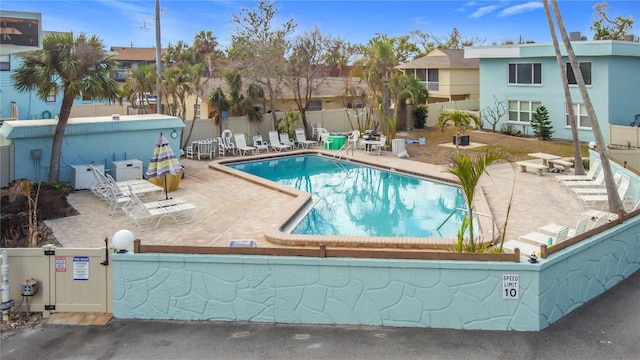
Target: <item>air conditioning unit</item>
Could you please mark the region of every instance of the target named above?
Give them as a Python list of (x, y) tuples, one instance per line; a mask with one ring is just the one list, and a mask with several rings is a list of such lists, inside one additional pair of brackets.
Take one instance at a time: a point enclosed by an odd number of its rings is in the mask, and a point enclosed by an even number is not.
[(582, 37), (581, 38), (581, 34), (578, 30), (577, 32), (570, 32), (569, 35), (570, 41), (581, 41)]
[(623, 41), (636, 42), (640, 42), (640, 38), (638, 36), (631, 34), (625, 34), (623, 37)]

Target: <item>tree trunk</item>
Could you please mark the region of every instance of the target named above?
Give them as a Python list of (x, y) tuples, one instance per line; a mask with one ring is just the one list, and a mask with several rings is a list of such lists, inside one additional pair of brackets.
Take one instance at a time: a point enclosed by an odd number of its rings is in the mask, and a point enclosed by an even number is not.
[(543, 0), (543, 3), (547, 20), (552, 38), (557, 62), (560, 72), (569, 119), (571, 129), (574, 153), (574, 173), (578, 175), (583, 175), (585, 174), (581, 155), (579, 137), (577, 129), (576, 118), (572, 100), (568, 84), (568, 80), (557, 37), (549, 5), (547, 0)]
[(61, 152), (64, 134), (69, 119), (74, 97), (70, 96), (65, 93), (63, 97), (60, 113), (54, 134), (52, 148), (48, 181), (54, 183), (59, 181), (59, 175)]
[(589, 117), (601, 160), (604, 177), (608, 198), (609, 211), (615, 213), (625, 213), (624, 207), (619, 195), (612, 175), (610, 162), (601, 130), (591, 101), (576, 57), (567, 34), (557, 2), (557, 0), (551, 0), (551, 2), (558, 27), (562, 37), (575, 77)]

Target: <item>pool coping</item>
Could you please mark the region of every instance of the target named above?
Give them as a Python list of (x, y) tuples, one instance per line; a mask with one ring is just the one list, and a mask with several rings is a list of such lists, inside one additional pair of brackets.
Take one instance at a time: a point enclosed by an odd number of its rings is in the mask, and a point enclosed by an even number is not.
[[(275, 244), (286, 246), (315, 246), (369, 248), (425, 249), (442, 250), (451, 250), (456, 242), (457, 238), (405, 237), (381, 237), (338, 235), (307, 235), (286, 233), (281, 230), (298, 214), (300, 210), (312, 201), (312, 194), (225, 166), (225, 164), (251, 160), (259, 160), (298, 155), (316, 155), (324, 157), (333, 157), (338, 151), (319, 149), (301, 149), (283, 152), (271, 152), (238, 158), (217, 159), (209, 163), (209, 168), (244, 180), (263, 187), (291, 196), (293, 200), (290, 206), (283, 208), (263, 230), (266, 240)], [(459, 186), (459, 184), (451, 174), (447, 173), (444, 166), (429, 164), (438, 168), (443, 176), (437, 176), (432, 173), (416, 169), (414, 162), (405, 167), (401, 161), (394, 162), (393, 166), (372, 161), (378, 157), (370, 159), (344, 154), (339, 160), (357, 163), (385, 170)], [(477, 188), (474, 200), (475, 211), (487, 215), (492, 218), (489, 206), (481, 187)], [(481, 229), (495, 236), (493, 224), (488, 218), (481, 217), (479, 221)]]

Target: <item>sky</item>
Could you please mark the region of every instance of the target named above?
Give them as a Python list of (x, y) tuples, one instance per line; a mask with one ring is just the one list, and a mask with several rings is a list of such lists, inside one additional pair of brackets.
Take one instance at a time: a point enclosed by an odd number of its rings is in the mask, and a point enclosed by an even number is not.
[[(323, 33), (354, 43), (365, 44), (377, 34), (385, 34), (390, 37), (405, 35), (414, 30), (445, 37), (455, 26), (467, 38), (476, 37), (484, 40), (483, 45), (490, 45), (508, 40), (531, 40), (541, 44), (551, 40), (541, 1), (443, 1), (425, 0), (403, 1), (361, 0), (341, 1), (275, 0), (278, 11), (277, 22), (292, 17), (297, 24), (296, 34), (310, 30), (317, 25)], [(44, 1), (26, 0), (2, 0), (1, 5), (2, 10), (42, 12), (43, 30), (82, 32), (100, 37), (107, 48), (115, 46), (155, 47), (155, 0), (48, 0)], [(161, 13), (160, 17), (161, 39), (163, 48), (180, 40), (192, 45), (195, 34), (202, 30), (211, 30), (218, 40), (221, 48), (228, 46), (233, 32), (232, 15), (240, 13), (242, 8), (256, 9), (257, 1), (211, 0), (160, 0)], [(567, 31), (579, 31), (591, 40), (593, 33), (590, 28), (595, 17), (593, 6), (602, 1), (560, 0), (559, 5)], [(640, 35), (640, 1), (636, 0), (607, 1), (610, 6), (608, 13), (611, 18), (616, 16), (631, 17), (636, 21), (632, 34)]]

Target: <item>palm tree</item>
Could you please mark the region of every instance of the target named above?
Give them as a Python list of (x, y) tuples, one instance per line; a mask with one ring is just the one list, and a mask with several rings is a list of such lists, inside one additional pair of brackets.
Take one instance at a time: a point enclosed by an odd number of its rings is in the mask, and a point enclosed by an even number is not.
[(562, 37), (579, 90), (587, 111), (598, 150), (601, 160), (605, 184), (608, 196), (608, 201), (609, 211), (615, 213), (625, 213), (624, 206), (616, 188), (615, 182), (612, 175), (610, 162), (604, 140), (593, 105), (588, 94), (581, 70), (565, 28), (558, 6), (557, 0), (551, 0), (551, 3), (558, 27)]
[[(132, 69), (128, 72), (125, 85), (122, 90), (122, 96), (128, 98), (134, 107), (138, 107), (138, 105), (142, 106), (145, 99), (144, 93), (150, 93), (153, 91), (153, 87), (156, 82), (156, 75), (154, 69), (154, 67), (148, 64), (142, 64)], [(147, 97), (147, 105), (150, 105)]]
[(198, 61), (203, 61), (206, 63), (208, 71), (208, 76), (213, 78), (214, 74), (214, 63), (215, 49), (218, 44), (217, 39), (213, 34), (211, 30), (202, 30), (194, 36), (194, 45), (195, 51), (197, 55)]
[(477, 121), (477, 117), (469, 112), (461, 110), (454, 110), (452, 111), (446, 111), (440, 114), (437, 120), (437, 125), (439, 129), (443, 132), (446, 123), (451, 122), (456, 128), (456, 153), (459, 149), (459, 136), (467, 129), (471, 127), (471, 121)]
[(458, 179), (465, 197), (467, 208), (467, 217), (468, 223), (469, 235), (469, 250), (473, 252), (477, 249), (474, 241), (473, 212), (473, 202), (476, 188), (480, 178), (486, 171), (489, 166), (504, 157), (500, 154), (487, 151), (478, 155), (477, 159), (471, 159), (467, 154), (453, 156), (451, 159), (453, 165), (446, 170)]
[(391, 97), (394, 104), (394, 112), (389, 124), (389, 138), (395, 138), (397, 128), (396, 128), (399, 116), (400, 108), (405, 102), (408, 99), (415, 103), (420, 103), (425, 102), (428, 97), (428, 91), (424, 84), (418, 80), (415, 76), (408, 76), (404, 73), (398, 72), (393, 75), (390, 80), (388, 85)]
[(580, 147), (578, 130), (577, 129), (576, 118), (568, 82), (566, 71), (560, 50), (556, 33), (553, 21), (547, 0), (543, 0), (543, 4), (547, 20), (552, 38), (557, 62), (561, 75), (561, 77), (568, 114), (572, 136), (574, 153), (574, 170), (575, 174), (581, 175), (585, 174), (583, 165)]
[(196, 110), (199, 106), (200, 94), (203, 92), (205, 84), (208, 82), (209, 78), (207, 78), (202, 82), (202, 74), (204, 66), (203, 64), (196, 64), (184, 69), (189, 72), (189, 77), (188, 77), (190, 81), (189, 85), (190, 93), (195, 96), (194, 110), (192, 122), (187, 136), (183, 143), (182, 148), (186, 147), (189, 142), (196, 120)]
[(42, 48), (25, 54), (22, 66), (17, 69), (12, 76), (15, 88), (21, 92), (36, 91), (38, 97), (44, 101), (51, 94), (63, 93), (63, 97), (58, 121), (54, 135), (50, 163), (49, 182), (57, 182), (59, 178), (60, 159), (64, 134), (69, 118), (74, 99), (82, 95), (95, 100), (105, 100), (114, 101), (118, 99), (119, 92), (117, 83), (110, 77), (110, 73), (116, 69), (117, 65), (104, 49), (103, 41), (95, 35), (89, 37), (82, 33), (75, 39), (71, 33), (52, 33), (43, 37)]
[(210, 107), (211, 107), (216, 124), (218, 124), (219, 128), (219, 132), (222, 133), (223, 129), (222, 128), (223, 126), (221, 118), (222, 113), (229, 110), (229, 105), (225, 95), (220, 87), (219, 87), (212, 91), (209, 96), (208, 100)]

